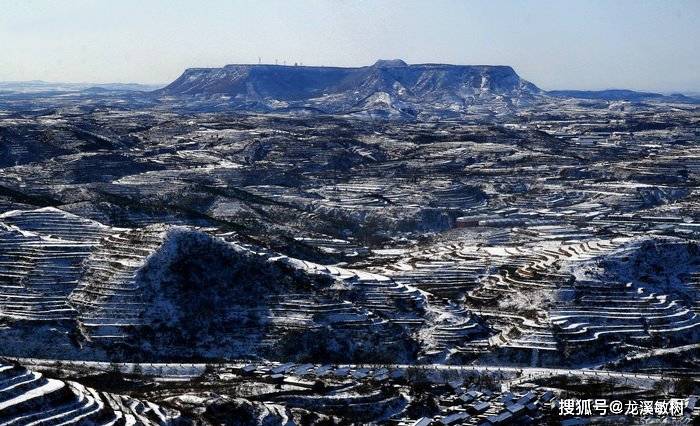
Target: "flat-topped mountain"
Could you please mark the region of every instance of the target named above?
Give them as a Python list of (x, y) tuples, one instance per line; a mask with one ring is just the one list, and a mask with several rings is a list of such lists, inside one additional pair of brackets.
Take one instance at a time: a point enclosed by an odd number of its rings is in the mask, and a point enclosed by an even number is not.
[(524, 80), (509, 66), (431, 64), (407, 64), (401, 60), (381, 60), (370, 66), (349, 68), (339, 67), (259, 65), (228, 65), (221, 68), (189, 68), (177, 79), (165, 88), (155, 91), (155, 95), (180, 96), (192, 96), (217, 102), (221, 105), (247, 110), (265, 111), (306, 109), (318, 112), (412, 116), (423, 114), (437, 114), (441, 116), (458, 116), (475, 106), (484, 106), (497, 113), (507, 111), (513, 106), (529, 102), (543, 92), (534, 85)]

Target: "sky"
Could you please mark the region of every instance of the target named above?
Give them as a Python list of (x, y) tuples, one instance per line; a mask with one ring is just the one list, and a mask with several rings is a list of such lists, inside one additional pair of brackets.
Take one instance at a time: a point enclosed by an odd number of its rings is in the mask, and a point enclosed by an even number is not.
[(267, 63), (342, 66), (370, 65), (378, 59), (400, 58), (410, 63), (498, 64), (512, 66), (522, 77), (545, 89), (591, 89), (622, 88), (668, 92), (700, 92), (700, 0), (556, 0), (550, 1), (528, 0), (366, 0), (228, 0), (0, 0), (0, 81), (112, 82), (160, 84), (175, 80), (187, 67), (216, 67), (232, 63)]

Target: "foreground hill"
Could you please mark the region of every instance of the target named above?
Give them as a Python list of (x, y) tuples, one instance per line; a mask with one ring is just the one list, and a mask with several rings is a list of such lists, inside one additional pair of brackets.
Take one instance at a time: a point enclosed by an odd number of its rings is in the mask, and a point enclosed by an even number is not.
[(305, 110), (329, 113), (342, 113), (413, 117), (437, 114), (444, 117), (455, 116), (472, 107), (480, 106), (498, 112), (506, 111), (513, 106), (529, 102), (542, 92), (536, 86), (520, 78), (510, 66), (427, 64), (408, 65), (400, 60), (381, 60), (370, 66), (353, 68), (301, 66), (257, 65), (228, 65), (221, 68), (195, 68), (186, 70), (181, 76), (165, 88), (155, 91), (156, 95), (201, 97), (237, 109), (260, 111), (274, 111)]

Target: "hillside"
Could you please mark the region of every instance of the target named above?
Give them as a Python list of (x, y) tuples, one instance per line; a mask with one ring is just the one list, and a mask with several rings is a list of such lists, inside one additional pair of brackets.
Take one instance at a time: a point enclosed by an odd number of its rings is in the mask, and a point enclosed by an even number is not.
[[(28, 211), (13, 211), (0, 217), (4, 237), (1, 275), (6, 285), (0, 289), (0, 316), (12, 327), (0, 329), (6, 354), (18, 356), (70, 356), (80, 358), (149, 360), (162, 359), (261, 358), (327, 362), (381, 362), (413, 360), (432, 345), (428, 342), (421, 348), (417, 332), (424, 320), (428, 324), (441, 310), (428, 307), (425, 294), (380, 275), (312, 263), (219, 238), (188, 227), (156, 225), (135, 229), (112, 228), (51, 208)], [(25, 344), (27, 331), (43, 337)], [(4, 268), (22, 265), (22, 273), (11, 274)], [(458, 324), (474, 322), (468, 317), (454, 320)]]

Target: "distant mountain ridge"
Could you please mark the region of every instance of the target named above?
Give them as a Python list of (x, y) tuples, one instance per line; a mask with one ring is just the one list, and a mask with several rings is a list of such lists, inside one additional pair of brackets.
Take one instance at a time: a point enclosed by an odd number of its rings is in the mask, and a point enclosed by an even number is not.
[(637, 102), (653, 100), (676, 102), (684, 102), (695, 103), (700, 102), (700, 99), (677, 93), (666, 95), (660, 93), (650, 92), (645, 92), (623, 89), (608, 89), (595, 91), (587, 90), (556, 90), (548, 91), (547, 94), (551, 96), (565, 98), (573, 98), (612, 101), (626, 101)]
[(29, 81), (0, 81), (0, 91), (27, 93), (50, 92), (69, 92), (92, 91), (144, 92), (148, 91), (152, 91), (162, 87), (162, 85), (131, 83), (77, 83), (49, 82), (38, 80), (33, 80)]
[(533, 84), (523, 79), (509, 66), (429, 64), (407, 64), (401, 60), (381, 60), (370, 66), (349, 68), (337, 67), (271, 65), (227, 65), (221, 68), (190, 68), (169, 85), (152, 93), (158, 96), (191, 96), (221, 101), (230, 107), (249, 110), (276, 111), (300, 109), (328, 113), (361, 113), (391, 116), (436, 114), (457, 116), (472, 107), (484, 107), (496, 113), (507, 112), (515, 106), (532, 101), (544, 92)]
[(700, 104), (700, 97), (693, 94), (664, 94), (620, 89), (598, 90), (543, 90), (518, 75), (512, 67), (503, 65), (459, 65), (434, 63), (408, 64), (401, 59), (377, 60), (370, 66), (353, 67), (252, 64), (232, 64), (217, 68), (188, 68), (169, 85), (60, 83), (51, 83), (40, 81), (0, 82), (0, 98), (17, 102), (25, 97), (30, 105), (40, 99), (67, 94), (75, 99), (106, 102), (121, 102), (120, 106), (132, 105), (188, 112), (216, 112), (275, 113), (297, 115), (325, 114), (375, 118), (395, 118), (412, 120), (509, 119), (531, 108), (549, 108), (555, 104), (572, 100), (582, 107), (601, 106), (615, 102)]

